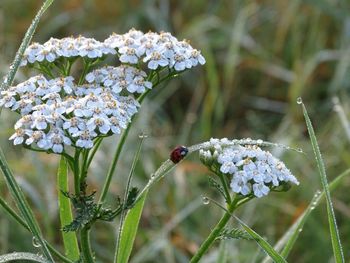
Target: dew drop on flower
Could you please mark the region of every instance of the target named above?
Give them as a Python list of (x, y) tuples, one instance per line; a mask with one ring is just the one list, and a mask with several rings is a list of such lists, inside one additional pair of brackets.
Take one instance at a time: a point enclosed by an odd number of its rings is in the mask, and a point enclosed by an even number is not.
[(39, 241), (37, 237), (33, 236), (32, 241), (32, 245), (37, 248), (41, 247), (40, 241)]
[(303, 102), (301, 97), (298, 97), (297, 100), (297, 104), (302, 104)]
[(210, 202), (209, 198), (205, 196), (203, 196), (202, 199), (202, 201), (204, 205), (208, 205)]
[(263, 140), (259, 139), (255, 142), (257, 142), (257, 144), (262, 144), (263, 142)]

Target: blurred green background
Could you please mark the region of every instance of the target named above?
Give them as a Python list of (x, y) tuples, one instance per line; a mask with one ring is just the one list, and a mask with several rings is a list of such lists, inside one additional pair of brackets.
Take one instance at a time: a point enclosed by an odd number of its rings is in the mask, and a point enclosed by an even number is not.
[[(168, 31), (180, 39), (188, 38), (193, 46), (201, 50), (207, 61), (206, 65), (187, 72), (164, 88), (153, 91), (144, 105), (127, 142), (112, 185), (108, 201), (112, 208), (117, 194), (121, 195), (136, 147), (139, 133), (148, 134), (133, 182), (136, 186), (143, 186), (149, 176), (168, 156), (172, 148), (179, 144), (189, 145), (217, 137), (262, 139), (302, 148), (307, 155), (275, 149), (270, 150), (285, 162), (302, 184), (286, 193), (276, 194), (251, 202), (237, 212), (238, 216), (269, 241), (273, 245), (307, 206), (316, 190), (320, 188), (320, 182), (300, 106), (295, 101), (300, 95), (306, 104), (316, 130), (330, 180), (348, 168), (350, 163), (350, 126), (347, 121), (350, 111), (350, 2), (345, 0), (215, 1), (132, 0), (128, 1), (106, 0), (72, 0), (56, 1), (42, 18), (33, 41), (44, 42), (51, 37), (62, 37), (79, 34), (103, 40), (113, 32), (124, 33), (133, 27), (145, 31)], [(187, 262), (220, 217), (222, 212), (212, 205), (202, 205), (201, 195), (220, 198), (208, 183), (208, 171), (200, 164), (197, 156), (193, 155), (182, 163), (151, 191), (145, 207), (131, 262)], [(58, 221), (55, 178), (58, 160), (56, 156), (33, 153), (11, 145), (7, 139), (12, 133), (16, 115), (4, 110), (1, 115), (0, 143), (44, 230), (46, 239), (62, 247)], [(25, 32), (42, 2), (37, 0), (0, 0), (0, 77), (6, 73)], [(289, 258), (288, 262), (331, 262), (332, 250), (325, 207), (323, 202), (309, 219)], [(253, 241), (224, 241), (212, 248), (202, 262), (217, 262), (220, 250), (227, 249), (227, 262), (260, 262), (264, 255)], [(39, 251), (32, 245), (31, 236), (0, 210), (0, 253), (16, 251)], [(350, 198), (348, 192), (350, 177), (332, 194), (346, 259), (350, 259)], [(117, 222), (97, 224), (93, 231), (93, 245), (100, 262), (112, 262)], [(117, 142), (117, 137), (105, 141), (90, 171), (89, 188), (99, 191)], [(0, 193), (12, 204), (4, 179), (0, 179)], [(16, 83), (25, 80), (32, 72), (21, 69), (16, 76)]]

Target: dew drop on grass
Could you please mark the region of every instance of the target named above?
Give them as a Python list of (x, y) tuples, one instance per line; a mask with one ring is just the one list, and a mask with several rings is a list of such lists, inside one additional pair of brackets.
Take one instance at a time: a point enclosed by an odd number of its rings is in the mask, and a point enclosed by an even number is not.
[(299, 233), (303, 231), (303, 229), (301, 228), (299, 229), (298, 230)]
[(301, 97), (298, 97), (297, 100), (297, 104), (302, 104), (303, 102)]
[(32, 245), (37, 248), (41, 247), (40, 241), (39, 241), (37, 237), (34, 236), (32, 239)]
[(297, 152), (303, 153), (303, 149), (299, 148), (295, 149), (297, 150)]
[(204, 205), (208, 205), (210, 202), (209, 198), (205, 196), (203, 196), (202, 199), (202, 201)]
[(140, 133), (138, 137), (141, 139), (145, 139), (149, 136), (147, 134), (141, 133), (141, 135)]

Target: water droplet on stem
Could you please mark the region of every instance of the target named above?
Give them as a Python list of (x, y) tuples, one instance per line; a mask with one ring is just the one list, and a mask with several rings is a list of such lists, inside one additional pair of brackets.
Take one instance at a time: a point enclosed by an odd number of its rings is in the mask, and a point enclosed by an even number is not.
[(202, 199), (202, 201), (204, 205), (208, 205), (210, 202), (209, 198), (205, 196), (203, 196)]
[(34, 236), (32, 239), (32, 245), (37, 248), (41, 247), (41, 244), (38, 238)]
[(141, 139), (145, 139), (149, 136), (147, 134), (141, 133), (138, 137)]
[(297, 100), (297, 104), (302, 104), (303, 102), (301, 97), (298, 97)]

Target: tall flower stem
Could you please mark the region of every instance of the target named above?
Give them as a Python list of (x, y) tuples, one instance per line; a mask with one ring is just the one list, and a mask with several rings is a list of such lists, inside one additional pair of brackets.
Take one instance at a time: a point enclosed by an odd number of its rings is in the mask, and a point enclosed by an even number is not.
[[(115, 153), (107, 174), (101, 194), (99, 200), (100, 205), (104, 202), (107, 195), (112, 178), (116, 168), (116, 166), (127, 137), (129, 133), (130, 128), (133, 123), (136, 116), (134, 115), (131, 120), (127, 127), (122, 133)], [(152, 89), (153, 89), (162, 83), (166, 82), (172, 78), (176, 77), (182, 72), (170, 72), (167, 76), (159, 80), (154, 84)], [(140, 96), (137, 100), (141, 105), (143, 101), (148, 94), (151, 90), (147, 90), (147, 91), (140, 95)], [(154, 75), (150, 78), (151, 82), (154, 76)]]
[(88, 226), (86, 226), (82, 228), (80, 232), (81, 249), (83, 256), (83, 258), (85, 263), (93, 263), (95, 262), (93, 257), (91, 249), (89, 231), (90, 233), (90, 227)]
[(190, 263), (194, 263), (198, 262), (211, 246), (222, 230), (226, 225), (230, 219), (233, 212), (237, 207), (238, 200), (236, 197), (229, 206), (227, 210), (215, 227), (211, 232), (204, 242), (202, 244), (196, 253), (192, 258), (190, 262)]

